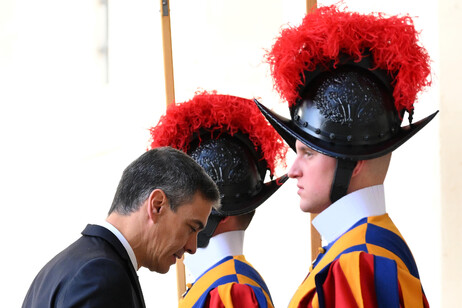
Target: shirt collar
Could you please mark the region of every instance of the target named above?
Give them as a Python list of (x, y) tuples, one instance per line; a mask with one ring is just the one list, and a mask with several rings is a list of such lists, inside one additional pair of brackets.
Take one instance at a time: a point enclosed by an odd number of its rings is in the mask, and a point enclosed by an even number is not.
[(384, 189), (383, 185), (377, 185), (358, 190), (346, 195), (332, 204), (315, 218), (312, 222), (313, 225), (327, 242), (331, 243), (339, 237), (358, 221), (366, 217), (382, 215), (386, 213), (385, 204)]
[(138, 266), (137, 262), (136, 257), (133, 250), (128, 242), (119, 230), (110, 223), (106, 221), (104, 221), (100, 224), (103, 228), (104, 227), (110, 231), (117, 237), (124, 247), (128, 254), (132, 264), (136, 272), (138, 270)]
[(195, 254), (191, 255), (185, 255), (184, 262), (188, 270), (195, 279), (199, 277), (214, 264), (228, 256), (235, 256), (243, 254), (243, 244), (245, 231), (231, 231), (216, 235), (211, 238), (207, 247), (197, 249)]

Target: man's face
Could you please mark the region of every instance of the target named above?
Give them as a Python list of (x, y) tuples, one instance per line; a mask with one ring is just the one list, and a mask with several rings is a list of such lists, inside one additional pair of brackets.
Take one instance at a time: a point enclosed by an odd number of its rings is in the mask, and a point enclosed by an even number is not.
[(146, 259), (151, 264), (143, 265), (153, 271), (164, 273), (168, 272), (170, 266), (175, 263), (177, 258), (181, 258), (185, 252), (194, 254), (197, 248), (197, 235), (199, 231), (203, 229), (206, 223), (212, 207), (212, 203), (204, 199), (200, 193), (196, 193), (192, 202), (181, 205), (173, 212), (168, 205), (160, 211), (164, 211), (154, 226), (153, 235), (149, 241)]
[(331, 204), (330, 197), (330, 192), (336, 166), (336, 159), (322, 154), (308, 147), (297, 140), (296, 143), (296, 158), (288, 173), (289, 177), (297, 179), (298, 194), (300, 197), (300, 207), (303, 212), (320, 213)]

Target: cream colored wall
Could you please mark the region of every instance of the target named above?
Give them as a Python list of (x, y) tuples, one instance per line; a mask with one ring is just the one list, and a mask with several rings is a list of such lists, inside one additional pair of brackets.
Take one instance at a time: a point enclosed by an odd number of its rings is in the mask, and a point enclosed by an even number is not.
[[(104, 15), (98, 1), (65, 0), (1, 0), (0, 5), (0, 165), (0, 201), (2, 206), (0, 228), (1, 262), (0, 287), (2, 291), (0, 307), (20, 307), (31, 281), (46, 262), (77, 238), (87, 223), (98, 223), (105, 218), (123, 169), (133, 160), (147, 149), (148, 129), (165, 110), (161, 40), (157, 2), (148, 0), (110, 1), (115, 25), (111, 37), (111, 57), (110, 84), (105, 84), (104, 60), (98, 52), (103, 42)], [(173, 276), (160, 278), (168, 286), (160, 292), (145, 283), (146, 293), (168, 298), (170, 288), (176, 296), (174, 270)], [(162, 306), (162, 298), (158, 307), (172, 307), (168, 303)], [(156, 306), (150, 300), (149, 307)]]
[(462, 7), (462, 1), (456, 0), (439, 0), (440, 63), (440, 81), (441, 87), (440, 98), (441, 112), (440, 116), (441, 172), (441, 185), (442, 233), (441, 242), (442, 264), (442, 307), (460, 307), (460, 293), (462, 289), (462, 268), (461, 264), (462, 256), (462, 141), (462, 104), (460, 92), (462, 81), (462, 44), (460, 32), (462, 28)]
[[(104, 84), (104, 60), (97, 51), (101, 43), (102, 17), (99, 1), (63, 0), (1, 0), (0, 5), (0, 98), (1, 109), (0, 134), (2, 147), (0, 181), (3, 222), (0, 226), (3, 250), (0, 259), (4, 267), (0, 276), (1, 289), (10, 291), (2, 295), (2, 306), (18, 307), (38, 270), (53, 256), (77, 237), (86, 223), (104, 219), (123, 168), (146, 149), (149, 127), (155, 124), (165, 108), (159, 12), (159, 3), (151, 0), (110, 1), (110, 81)], [(434, 86), (420, 97), (415, 119), (419, 119), (440, 108), (440, 113), (435, 120), (395, 152), (386, 182), (387, 209), (409, 244), (417, 261), (425, 290), (433, 307), (456, 307), (457, 290), (461, 290), (460, 199), (460, 144), (454, 134), (461, 131), (457, 116), (460, 112), (456, 96), (459, 85), (460, 48), (454, 29), (460, 28), (458, 3), (454, 1), (426, 2), (411, 0), (370, 1), (346, 0), (350, 8), (367, 12), (379, 9), (392, 14), (409, 12), (413, 16), (419, 16), (415, 24), (422, 32), (422, 40), (434, 61)], [(188, 100), (198, 88), (247, 97), (260, 97), (263, 103), (281, 113), (288, 112), (273, 90), (267, 67), (262, 62), (263, 50), (270, 47), (282, 24), (299, 22), (305, 11), (305, 1), (293, 0), (223, 1), (211, 0), (171, 1), (176, 101)], [(258, 210), (245, 241), (246, 256), (264, 276), (277, 307), (286, 306), (295, 289), (305, 276), (309, 265), (309, 216), (299, 211), (295, 182), (291, 180)], [(174, 307), (176, 302), (175, 272), (173, 267), (168, 274), (160, 275), (141, 269), (139, 275), (148, 307)]]

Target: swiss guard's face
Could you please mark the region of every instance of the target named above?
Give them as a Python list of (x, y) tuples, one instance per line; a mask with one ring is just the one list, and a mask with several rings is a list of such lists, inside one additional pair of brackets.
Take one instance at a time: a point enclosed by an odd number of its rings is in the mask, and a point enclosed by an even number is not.
[(322, 154), (310, 148), (298, 140), (296, 142), (296, 150), (297, 154), (295, 160), (288, 173), (289, 177), (297, 179), (298, 194), (300, 197), (300, 207), (303, 212), (320, 213), (331, 204), (330, 197), (330, 192), (336, 166), (336, 159)]

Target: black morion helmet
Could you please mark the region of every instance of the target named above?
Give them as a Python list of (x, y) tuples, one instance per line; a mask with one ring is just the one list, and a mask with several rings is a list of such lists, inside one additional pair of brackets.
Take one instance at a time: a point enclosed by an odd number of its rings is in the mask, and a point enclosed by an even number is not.
[[(377, 158), (394, 150), (405, 142), (432, 120), (437, 112), (417, 122), (412, 123), (413, 105), (419, 90), (431, 83), (427, 79), (430, 73), (429, 59), (425, 50), (417, 44), (417, 34), (409, 17), (385, 17), (381, 15), (361, 15), (357, 13), (340, 12), (334, 5), (318, 9), (307, 15), (300, 27), (283, 31), (268, 55), (276, 88), (288, 102), (291, 119), (284, 118), (271, 111), (257, 101), (256, 103), (267, 119), (294, 151), (296, 139), (320, 153), (337, 158), (337, 168), (331, 192), (331, 201), (334, 202), (346, 194), (352, 172), (357, 161)], [(409, 125), (404, 127), (400, 126), (406, 110), (409, 115)]]

